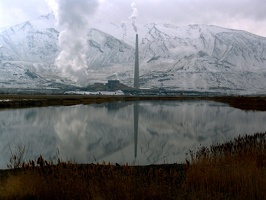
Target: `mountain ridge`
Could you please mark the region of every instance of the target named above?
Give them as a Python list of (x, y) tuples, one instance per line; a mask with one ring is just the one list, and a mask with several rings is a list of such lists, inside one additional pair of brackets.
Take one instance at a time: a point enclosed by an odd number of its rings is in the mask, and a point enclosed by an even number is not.
[[(137, 24), (138, 28), (140, 56), (140, 81), (141, 87), (156, 88), (160, 87), (164, 88), (182, 90), (211, 91), (218, 91), (227, 93), (246, 94), (264, 94), (266, 85), (265, 79), (266, 75), (266, 38), (240, 30), (228, 29), (212, 25), (190, 25), (181, 27), (173, 24), (161, 23), (152, 23), (148, 24)], [(53, 82), (76, 84), (62, 76), (54, 64), (60, 50), (58, 39), (61, 30), (57, 29), (55, 16), (51, 13), (33, 20), (1, 30), (0, 35), (0, 86), (5, 87), (22, 87), (26, 84), (30, 87), (48, 87)], [(115, 23), (98, 22), (92, 21), (88, 33), (88, 50), (86, 54), (88, 66), (88, 85), (97, 82), (105, 82), (110, 78), (114, 78), (129, 86), (133, 86), (133, 78), (135, 33), (129, 22)], [(35, 76), (28, 75), (35, 72)]]

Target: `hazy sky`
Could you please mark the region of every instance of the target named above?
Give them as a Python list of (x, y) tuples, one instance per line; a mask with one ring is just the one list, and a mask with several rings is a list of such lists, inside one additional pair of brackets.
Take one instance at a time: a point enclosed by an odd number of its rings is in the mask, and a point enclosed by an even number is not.
[[(139, 16), (136, 22), (159, 22), (174, 23), (181, 26), (191, 24), (210, 24), (228, 28), (239, 29), (244, 30), (266, 37), (266, 0), (135, 0), (139, 12)], [(0, 0), (0, 27), (9, 26), (17, 24), (27, 20), (34, 19), (42, 15), (49, 13), (52, 9), (54, 0)], [(94, 16), (96, 18), (116, 22), (127, 21), (132, 12), (131, 6), (132, 0), (99, 0), (99, 4), (96, 12)], [(76, 0), (67, 0), (71, 2)]]

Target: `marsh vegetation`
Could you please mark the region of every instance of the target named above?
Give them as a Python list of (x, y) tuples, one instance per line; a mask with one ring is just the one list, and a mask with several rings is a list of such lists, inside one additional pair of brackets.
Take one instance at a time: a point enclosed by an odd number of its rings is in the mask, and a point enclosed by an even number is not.
[(93, 164), (78, 164), (69, 162), (65, 162), (60, 159), (55, 163), (46, 160), (41, 156), (36, 160), (30, 160), (27, 162), (22, 162), (20, 168), (1, 171), (0, 192), (0, 199), (265, 199), (266, 195), (266, 133), (257, 133), (252, 135), (239, 136), (233, 140), (220, 144), (213, 145), (209, 147), (201, 147), (194, 151), (188, 152), (188, 157), (184, 164), (155, 165), (145, 166), (113, 165), (109, 163)]

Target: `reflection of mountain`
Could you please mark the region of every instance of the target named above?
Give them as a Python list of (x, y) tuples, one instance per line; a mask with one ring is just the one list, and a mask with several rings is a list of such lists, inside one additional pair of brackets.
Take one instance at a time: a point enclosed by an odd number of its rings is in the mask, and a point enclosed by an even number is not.
[[(41, 154), (48, 158), (55, 156), (57, 147), (59, 148), (61, 157), (69, 159), (74, 159), (79, 162), (94, 162), (94, 158), (98, 161), (125, 163), (126, 162), (137, 164), (147, 164), (168, 162), (169, 163), (183, 161), (186, 153), (200, 144), (205, 145), (224, 141), (232, 138), (240, 134), (253, 134), (251, 133), (266, 131), (266, 112), (246, 112), (232, 108), (220, 103), (202, 101), (168, 102), (138, 102), (138, 104), (121, 103), (121, 106), (109, 106), (105, 104), (95, 105), (82, 105), (66, 107), (55, 107), (37, 108), (14, 110), (6, 110), (0, 112), (0, 153), (0, 168), (5, 167), (5, 163), (9, 160), (7, 151), (8, 143), (18, 140), (24, 141), (28, 144), (30, 149), (28, 157), (36, 157)], [(135, 106), (135, 114), (138, 114), (138, 129), (137, 142), (134, 133), (134, 104)], [(137, 152), (134, 150), (137, 143)]]

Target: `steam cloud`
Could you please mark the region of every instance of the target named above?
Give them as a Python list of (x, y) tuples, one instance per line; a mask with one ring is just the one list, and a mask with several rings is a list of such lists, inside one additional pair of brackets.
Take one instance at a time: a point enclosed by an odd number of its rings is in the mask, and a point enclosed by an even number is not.
[(131, 19), (131, 23), (135, 32), (137, 32), (137, 27), (135, 23), (135, 21), (138, 15), (138, 9), (136, 8), (136, 4), (134, 1), (131, 5), (132, 9), (133, 9), (133, 11), (130, 17), (128, 18)]
[(56, 16), (58, 21), (58, 25), (63, 28), (59, 36), (59, 45), (61, 50), (55, 62), (56, 66), (62, 71), (63, 75), (67, 76), (78, 84), (85, 86), (88, 78), (86, 70), (87, 68), (87, 63), (86, 54), (88, 46), (87, 43), (87, 33), (89, 26), (88, 22), (90, 17), (96, 10), (98, 6), (98, 0), (57, 0), (57, 8), (55, 11)]

